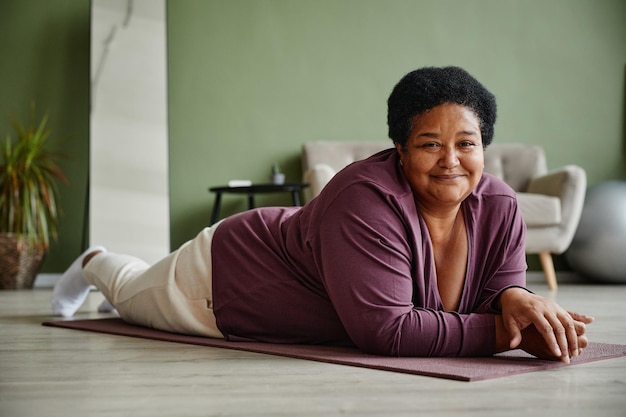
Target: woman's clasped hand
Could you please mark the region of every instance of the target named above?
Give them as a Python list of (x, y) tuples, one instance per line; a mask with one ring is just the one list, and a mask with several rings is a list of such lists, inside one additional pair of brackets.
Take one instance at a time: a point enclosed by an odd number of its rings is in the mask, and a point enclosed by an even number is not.
[(588, 340), (585, 334), (586, 325), (592, 323), (594, 318), (581, 314), (567, 311), (556, 303), (544, 297), (532, 293), (522, 288), (513, 287), (503, 291), (499, 298), (499, 305), (502, 315), (496, 317), (497, 324), (496, 328), (497, 350), (502, 351), (519, 348), (539, 358), (548, 359), (559, 359), (565, 363), (570, 363), (570, 358), (577, 357), (588, 344)]

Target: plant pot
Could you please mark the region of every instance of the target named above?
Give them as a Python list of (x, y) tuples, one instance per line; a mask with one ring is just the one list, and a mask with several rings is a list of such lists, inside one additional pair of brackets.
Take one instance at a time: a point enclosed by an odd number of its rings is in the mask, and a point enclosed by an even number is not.
[(273, 185), (283, 185), (285, 181), (285, 174), (283, 173), (276, 173), (271, 175), (270, 179)]
[(0, 290), (31, 289), (44, 258), (45, 254), (43, 250), (38, 248), (31, 244), (23, 237), (17, 238), (15, 234), (0, 233)]

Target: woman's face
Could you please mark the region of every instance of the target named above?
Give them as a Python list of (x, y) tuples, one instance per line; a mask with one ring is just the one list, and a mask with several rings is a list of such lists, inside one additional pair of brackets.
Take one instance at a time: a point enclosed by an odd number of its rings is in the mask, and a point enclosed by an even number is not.
[(408, 138), (406, 150), (399, 145), (396, 145), (403, 167), (404, 172), (418, 199), (418, 204), (428, 209), (434, 209), (457, 206), (475, 189), (482, 175), (484, 164), (484, 158), (479, 121), (473, 111), (461, 105), (448, 103), (435, 107), (413, 119), (413, 128)]

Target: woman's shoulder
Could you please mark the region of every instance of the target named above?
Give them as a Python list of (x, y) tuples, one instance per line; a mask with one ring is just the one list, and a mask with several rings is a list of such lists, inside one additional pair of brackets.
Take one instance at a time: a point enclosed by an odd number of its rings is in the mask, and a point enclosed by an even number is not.
[(482, 177), (473, 194), (478, 197), (499, 197), (516, 199), (516, 192), (503, 180), (489, 173), (483, 173)]
[(470, 210), (481, 213), (481, 216), (485, 216), (493, 221), (497, 217), (503, 216), (508, 219), (509, 214), (517, 212), (518, 210), (517, 196), (515, 191), (505, 182), (497, 177), (487, 173), (483, 173), (481, 180), (476, 188), (466, 201), (466, 205)]
[(406, 193), (408, 185), (399, 167), (399, 160), (395, 149), (388, 149), (377, 153), (369, 157), (352, 163), (339, 172), (335, 176), (327, 186), (328, 190), (332, 190), (335, 186), (344, 193), (346, 188), (360, 187), (364, 186), (369, 187), (373, 186), (381, 190), (385, 190), (392, 194)]
[(336, 174), (322, 190), (318, 196), (305, 206), (305, 212), (318, 221), (323, 219), (337, 221), (345, 216), (370, 216), (378, 218), (396, 216), (401, 207), (409, 205), (414, 206), (414, 199), (409, 185), (399, 166), (395, 150), (390, 149), (351, 164)]

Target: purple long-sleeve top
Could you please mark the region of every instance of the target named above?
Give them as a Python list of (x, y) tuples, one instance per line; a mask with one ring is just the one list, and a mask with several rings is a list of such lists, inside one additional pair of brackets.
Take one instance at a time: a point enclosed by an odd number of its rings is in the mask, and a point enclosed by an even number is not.
[(213, 307), (219, 329), (230, 340), (252, 340), (268, 342), (355, 345), (365, 352), (396, 356), (481, 356), (495, 353), (495, 313), (493, 302), (499, 293), (508, 287), (525, 285), (525, 228), (513, 190), (500, 180), (485, 173), (475, 190), (462, 203), (469, 246), (466, 277), (458, 308), (455, 312), (445, 312), (438, 291), (432, 246), (426, 224), (416, 206), (414, 194), (400, 166), (394, 148), (348, 166), (334, 177), (316, 198), (302, 208), (262, 208), (241, 213), (225, 219), (216, 230), (212, 243)]

